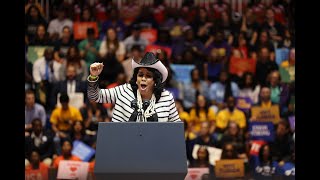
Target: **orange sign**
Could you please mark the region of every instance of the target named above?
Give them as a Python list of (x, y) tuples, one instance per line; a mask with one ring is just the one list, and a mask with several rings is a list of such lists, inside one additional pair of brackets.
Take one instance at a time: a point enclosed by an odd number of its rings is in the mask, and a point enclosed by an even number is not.
[(73, 23), (74, 35), (74, 39), (78, 40), (85, 39), (87, 36), (87, 28), (93, 28), (95, 31), (95, 38), (99, 37), (98, 36), (99, 30), (98, 32), (98, 27), (96, 22), (75, 22)]
[(241, 74), (248, 71), (249, 72), (255, 73), (256, 69), (256, 60), (254, 59), (245, 59), (233, 57), (231, 57), (230, 62), (229, 68), (230, 68), (229, 72), (232, 74)]
[(150, 28), (146, 29), (142, 29), (140, 35), (142, 37), (148, 40), (149, 41), (149, 45), (150, 44), (154, 43), (157, 39), (157, 30), (152, 28), (148, 29)]
[(274, 122), (272, 123), (277, 124), (280, 120), (280, 118), (279, 105), (272, 105), (271, 108), (263, 108), (259, 106), (255, 106), (251, 108), (251, 114), (252, 120), (250, 121), (265, 122)]
[(222, 160), (216, 161), (215, 172), (216, 177), (223, 178), (231, 178), (240, 177), (244, 177), (244, 160), (242, 159), (235, 159), (229, 160), (229, 159), (227, 160)]

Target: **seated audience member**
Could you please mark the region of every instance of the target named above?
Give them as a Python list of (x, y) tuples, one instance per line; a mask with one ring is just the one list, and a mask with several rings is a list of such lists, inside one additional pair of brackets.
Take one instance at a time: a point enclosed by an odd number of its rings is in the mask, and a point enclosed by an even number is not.
[(278, 163), (279, 167), (282, 167), (286, 162), (290, 161), (291, 157), (294, 147), (294, 143), (291, 135), (290, 134), (290, 128), (289, 123), (285, 120), (281, 120), (278, 124), (276, 129), (274, 141), (270, 144), (272, 155), (272, 159)]
[(276, 171), (277, 166), (277, 162), (273, 161), (272, 158), (272, 148), (267, 144), (260, 146), (259, 154), (255, 162), (254, 161), (252, 172), (253, 170), (253, 177), (256, 179), (262, 179), (271, 180), (274, 178)]
[(209, 152), (206, 147), (207, 146), (200, 146), (200, 147), (197, 152), (197, 159), (196, 159), (193, 161), (192, 162), (189, 166), (191, 168), (209, 168), (209, 173), (213, 173), (213, 165), (210, 164), (209, 160), (209, 156), (210, 156)]
[(40, 161), (47, 165), (48, 167), (51, 165), (52, 161), (52, 157), (55, 152), (53, 140), (53, 135), (50, 131), (45, 131), (43, 127), (42, 122), (40, 119), (34, 119), (32, 122), (32, 128), (30, 133), (25, 135), (25, 151), (26, 157), (30, 157), (32, 151), (37, 151), (38, 155), (39, 155)]
[(57, 18), (53, 19), (49, 22), (48, 30), (47, 30), (50, 35), (50, 39), (52, 39), (52, 41), (56, 41), (58, 39), (62, 36), (64, 27), (68, 27), (70, 30), (71, 33), (73, 27), (73, 23), (66, 15), (66, 9), (62, 6), (60, 6), (57, 10)]
[(216, 119), (216, 123), (217, 129), (218, 127), (220, 131), (224, 131), (230, 121), (232, 121), (236, 123), (242, 130), (246, 127), (246, 118), (244, 112), (243, 112), (236, 107), (235, 106), (236, 101), (234, 97), (233, 96), (229, 96), (226, 101), (227, 107), (224, 109), (218, 112)]
[(60, 136), (62, 138), (66, 138), (67, 136), (70, 132), (72, 126), (75, 121), (82, 121), (83, 119), (81, 114), (79, 110), (69, 105), (69, 96), (66, 94), (61, 94), (60, 99), (59, 98), (62, 107), (57, 107), (53, 110), (51, 115), (50, 120), (52, 127), (53, 132)]
[(239, 92), (239, 96), (237, 97), (249, 97), (253, 104), (257, 104), (259, 99), (260, 85), (258, 85), (255, 79), (254, 74), (250, 72), (246, 72), (245, 74), (244, 72), (239, 88), (240, 88)]
[(209, 89), (209, 95), (213, 105), (217, 105), (219, 108), (219, 110), (223, 109), (225, 106), (225, 102), (227, 97), (231, 96), (236, 97), (238, 97), (239, 93), (239, 89), (238, 85), (230, 80), (229, 73), (226, 71), (221, 71), (219, 77), (219, 81), (212, 83)]
[(51, 107), (55, 107), (57, 103), (57, 97), (58, 93), (62, 94), (64, 93), (69, 95), (70, 97), (70, 94), (79, 93), (83, 93), (83, 103), (84, 105), (87, 101), (87, 89), (86, 82), (84, 81), (82, 81), (76, 78), (76, 74), (77, 75), (75, 66), (71, 65), (68, 65), (66, 68), (66, 75), (65, 80), (61, 81), (58, 82), (54, 84), (54, 89), (53, 87), (50, 103), (51, 101)]
[(199, 94), (198, 96), (197, 94), (197, 101), (194, 108), (191, 109), (190, 114), (190, 120), (189, 122), (194, 128), (193, 132), (197, 133), (200, 131), (201, 123), (204, 122), (209, 122), (210, 127), (214, 125), (215, 124), (216, 116), (214, 110), (211, 108), (209, 108), (209, 103), (208, 105), (207, 101), (203, 95)]
[(58, 169), (60, 161), (63, 160), (79, 161), (83, 161), (80, 158), (74, 155), (72, 155), (72, 153), (73, 145), (71, 141), (67, 139), (66, 139), (61, 143), (62, 145), (62, 154), (54, 159), (53, 166), (54, 168)]
[(37, 118), (41, 120), (43, 127), (45, 127), (46, 123), (46, 112), (44, 108), (41, 104), (35, 102), (35, 92), (32, 90), (27, 90), (25, 93), (25, 130), (27, 131), (31, 129), (32, 127), (32, 123), (31, 125), (32, 120), (36, 119)]
[(50, 40), (49, 35), (46, 30), (46, 26), (42, 24), (41, 24), (37, 26), (36, 31), (35, 37), (32, 39), (30, 41), (29, 45), (32, 46), (49, 46), (53, 45), (52, 41)]
[[(48, 167), (50, 167), (51, 166), (46, 164), (42, 162), (41, 163), (41, 159), (39, 153), (35, 150), (31, 152), (30, 157), (30, 164), (25, 167), (25, 174), (26, 178), (30, 176), (29, 175), (34, 177), (35, 176), (39, 179), (44, 180), (48, 180)], [(34, 170), (38, 170), (41, 171), (35, 174)], [(29, 179), (33, 179), (32, 177)]]
[(186, 109), (189, 110), (193, 107), (195, 107), (196, 101), (197, 101), (196, 96), (196, 92), (198, 92), (203, 95), (206, 97), (204, 98), (209, 98), (209, 93), (208, 95), (209, 89), (208, 84), (204, 81), (200, 79), (200, 73), (199, 69), (195, 68), (196, 69), (191, 70), (190, 74), (191, 78), (191, 83), (184, 83), (182, 93), (183, 104)]
[(238, 159), (238, 154), (235, 148), (232, 143), (228, 143), (224, 144), (222, 152), (221, 159)]
[(86, 144), (90, 146), (93, 144), (94, 139), (88, 135), (86, 134), (86, 130), (82, 121), (75, 121), (72, 127), (72, 129), (70, 134), (70, 138), (72, 142), (76, 140), (81, 141)]
[(125, 74), (127, 78), (126, 81), (129, 82), (131, 78), (133, 73), (132, 69), (132, 65), (131, 64), (133, 58), (137, 63), (138, 61), (139, 63), (143, 56), (143, 52), (140, 46), (138, 45), (133, 45), (130, 50), (130, 55), (129, 53), (128, 58), (121, 63), (124, 69)]

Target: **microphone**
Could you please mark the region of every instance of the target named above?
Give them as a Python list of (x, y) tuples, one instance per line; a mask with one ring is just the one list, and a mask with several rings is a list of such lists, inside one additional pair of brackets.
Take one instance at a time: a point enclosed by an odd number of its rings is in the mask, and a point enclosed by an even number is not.
[(137, 100), (135, 99), (131, 101), (131, 107), (135, 109), (136, 111), (138, 109)]

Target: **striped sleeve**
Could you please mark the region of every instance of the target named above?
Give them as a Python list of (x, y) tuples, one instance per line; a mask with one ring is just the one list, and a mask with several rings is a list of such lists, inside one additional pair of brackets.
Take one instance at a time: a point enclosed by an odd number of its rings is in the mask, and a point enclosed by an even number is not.
[(168, 121), (171, 122), (176, 122), (181, 121), (179, 117), (179, 115), (175, 105), (174, 99), (171, 93), (169, 95), (171, 100), (169, 108), (169, 117)]
[(92, 101), (94, 101), (100, 103), (110, 103), (114, 104), (116, 100), (115, 91), (115, 89), (114, 88), (106, 89), (100, 89), (98, 86), (98, 82), (99, 76), (98, 79), (94, 81), (90, 81), (88, 76), (87, 80), (88, 82), (88, 99)]

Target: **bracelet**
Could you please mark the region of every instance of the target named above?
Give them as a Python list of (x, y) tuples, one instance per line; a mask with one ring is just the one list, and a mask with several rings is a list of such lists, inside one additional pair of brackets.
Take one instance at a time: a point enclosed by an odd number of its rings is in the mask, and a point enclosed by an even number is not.
[(97, 76), (92, 76), (90, 73), (89, 77), (90, 79), (95, 80), (99, 77)]

